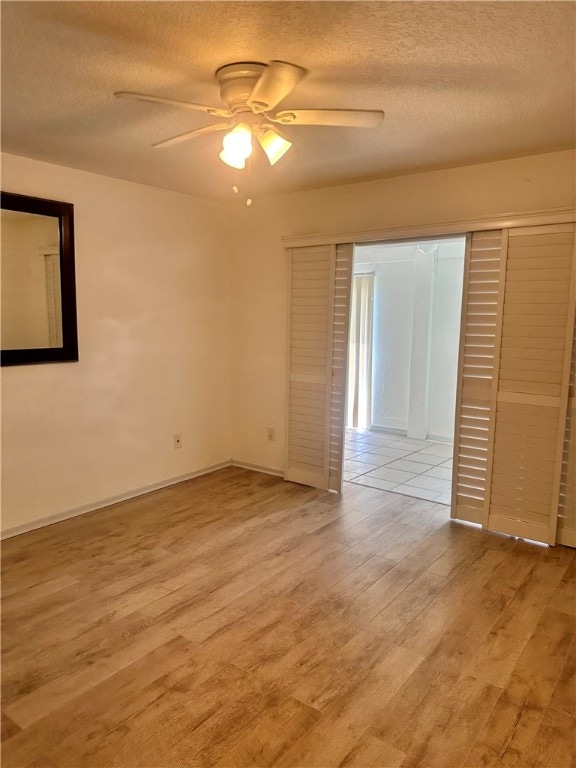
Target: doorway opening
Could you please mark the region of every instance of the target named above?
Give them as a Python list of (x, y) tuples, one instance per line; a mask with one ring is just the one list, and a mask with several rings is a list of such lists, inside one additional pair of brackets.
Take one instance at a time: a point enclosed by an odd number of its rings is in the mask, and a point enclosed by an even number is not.
[(350, 318), (344, 474), (344, 481), (450, 505), (456, 393), (465, 247), (464, 235), (441, 238), (355, 246)]

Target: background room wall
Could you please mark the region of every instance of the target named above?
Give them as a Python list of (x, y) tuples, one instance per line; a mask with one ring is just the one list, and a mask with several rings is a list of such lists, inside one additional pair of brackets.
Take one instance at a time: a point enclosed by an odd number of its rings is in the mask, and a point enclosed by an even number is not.
[[(231, 458), (230, 325), (231, 258), (225, 206), (197, 198), (4, 154), (2, 172), (3, 190), (74, 203), (80, 362), (2, 368), (3, 493), (2, 498), (3, 531), (181, 476)], [(173, 448), (173, 434), (183, 434), (182, 449)]]
[[(371, 425), (376, 428), (399, 430), (403, 432), (416, 428), (424, 430), (416, 436), (451, 439), (453, 435), (465, 238), (461, 237), (419, 243), (362, 245), (355, 248), (355, 273), (374, 273), (374, 293)], [(421, 326), (414, 334), (414, 312), (417, 304), (430, 307), (427, 334)], [(424, 274), (424, 278), (416, 282), (416, 270)], [(412, 367), (413, 357), (425, 360)], [(420, 413), (427, 415), (420, 424)]]
[(374, 273), (372, 377), (372, 394), (371, 423), (374, 427), (406, 431), (409, 405), (410, 364), (412, 340), (414, 294), (415, 247), (370, 245), (355, 248), (355, 273)]
[[(59, 238), (57, 219), (29, 215), (3, 218), (1, 226), (1, 288), (2, 322), (1, 331), (2, 349), (48, 347), (50, 342), (46, 280), (46, 270), (44, 256), (39, 250), (39, 245), (58, 248)], [(18, 291), (7, 291), (7, 285), (20, 287)]]
[[(514, 212), (534, 211), (575, 205), (575, 151), (565, 151), (367, 182), (255, 200), (253, 207), (236, 211), (236, 253), (234, 261), (233, 323), (232, 336), (234, 390), (232, 411), (234, 420), (233, 454), (237, 459), (271, 467), (283, 467), (286, 369), (287, 258), (280, 237), (320, 233), (328, 233), (463, 220)], [(276, 426), (276, 441), (267, 441), (266, 425)]]
[(453, 441), (455, 421), (455, 411), (458, 365), (465, 242), (453, 242), (444, 244), (439, 247), (436, 267), (431, 315), (429, 370), (428, 387), (428, 436)]

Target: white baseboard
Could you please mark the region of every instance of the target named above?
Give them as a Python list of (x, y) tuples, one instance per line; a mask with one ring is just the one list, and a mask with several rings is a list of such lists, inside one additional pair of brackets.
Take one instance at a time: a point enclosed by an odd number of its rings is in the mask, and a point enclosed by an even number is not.
[(278, 476), (283, 478), (285, 473), (283, 469), (270, 467), (262, 465), (250, 463), (251, 462), (244, 462), (240, 460), (232, 459), (231, 464), (234, 466), (267, 474)]
[[(385, 432), (402, 435), (407, 435), (407, 431), (406, 427), (399, 426), (395, 426), (377, 425), (373, 424), (369, 426), (369, 431), (378, 432)], [(392, 420), (391, 418), (390, 423), (394, 422), (396, 424), (400, 424), (404, 423), (396, 419)]]
[(453, 446), (454, 438), (449, 436), (444, 436), (428, 434), (425, 439), (438, 442), (447, 443)]
[[(390, 426), (378, 425), (370, 425), (369, 431), (376, 432), (384, 432), (408, 436), (407, 429)], [(423, 438), (417, 438), (428, 440), (453, 444), (454, 441), (453, 436), (444, 436), (428, 434)], [(399, 422), (399, 420), (394, 420), (395, 422)]]
[(233, 466), (283, 477), (284, 471), (280, 469), (257, 465), (231, 459), (204, 467), (198, 470), (145, 486), (59, 513), (38, 519), (0, 532), (0, 540), (7, 539), (81, 515), (158, 490), (208, 474), (218, 470)]

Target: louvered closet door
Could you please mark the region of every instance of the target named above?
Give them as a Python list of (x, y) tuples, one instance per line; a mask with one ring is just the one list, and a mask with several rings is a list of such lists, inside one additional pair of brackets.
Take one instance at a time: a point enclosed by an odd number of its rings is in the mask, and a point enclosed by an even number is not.
[(567, 408), (566, 425), (563, 449), (560, 494), (558, 512), (558, 522), (557, 541), (561, 544), (576, 547), (576, 328), (575, 326), (573, 341), (568, 403)]
[(555, 544), (562, 452), (564, 437), (574, 306), (574, 224), (509, 229), (504, 302), (502, 318), (502, 340), (498, 382), (488, 529)]
[(489, 453), (494, 426), (494, 404), (496, 391), (501, 308), (503, 293), (505, 235), (499, 230), (468, 234), (465, 260), (455, 429), (452, 512), (452, 518), (483, 524), (487, 519), (489, 498), (487, 493)]
[(286, 466), (285, 479), (324, 489), (341, 490), (342, 477), (349, 311), (353, 249), (351, 245), (294, 248), (290, 256), (288, 356), (288, 400)]

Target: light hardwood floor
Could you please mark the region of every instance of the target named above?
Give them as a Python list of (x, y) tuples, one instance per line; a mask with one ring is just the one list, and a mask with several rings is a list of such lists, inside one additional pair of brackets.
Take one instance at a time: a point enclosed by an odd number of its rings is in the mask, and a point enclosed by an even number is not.
[(210, 766), (376, 766), (392, 768), (476, 768), (482, 766), (547, 766), (557, 768), (574, 765), (575, 703), (575, 554), (567, 548), (548, 549), (448, 522), (448, 507), (350, 484), (341, 497), (238, 468), (231, 468), (12, 539), (3, 544), (3, 768)]

